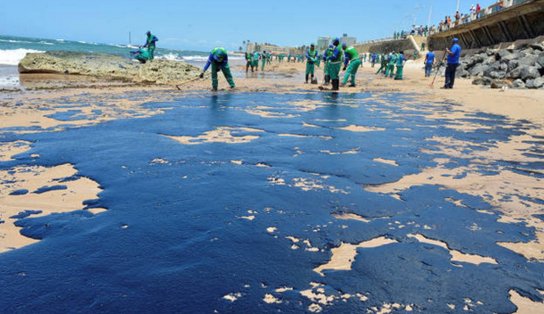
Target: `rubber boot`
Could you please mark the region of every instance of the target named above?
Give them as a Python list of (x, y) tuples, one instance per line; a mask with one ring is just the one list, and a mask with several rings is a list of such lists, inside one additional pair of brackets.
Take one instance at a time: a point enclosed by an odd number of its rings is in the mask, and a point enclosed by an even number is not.
[(308, 84), (309, 75), (307, 73), (305, 76), (305, 83)]
[(332, 82), (332, 89), (333, 91), (337, 91), (339, 90), (339, 86), (340, 82), (339, 79), (333, 79)]
[(325, 85), (329, 85), (330, 81), (330, 75), (325, 75), (324, 84)]

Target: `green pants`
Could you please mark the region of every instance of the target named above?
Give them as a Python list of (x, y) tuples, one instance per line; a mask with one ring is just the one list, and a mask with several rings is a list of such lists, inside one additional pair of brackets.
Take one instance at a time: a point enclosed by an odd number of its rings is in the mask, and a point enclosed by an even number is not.
[(329, 65), (329, 73), (331, 80), (338, 80), (342, 64), (342, 61), (339, 61), (335, 62), (330, 62)]
[(154, 52), (156, 48), (155, 46), (150, 46), (148, 47), (149, 55), (149, 60), (153, 60), (154, 58)]
[(395, 65), (393, 64), (388, 64), (385, 72), (385, 76), (393, 77), (395, 68)]
[(258, 72), (259, 64), (258, 60), (253, 60), (252, 63), (252, 67), (256, 67), (255, 68)]
[(401, 66), (397, 65), (396, 68), (396, 74), (394, 79), (397, 80), (402, 80), (403, 78), (403, 66)]
[(324, 64), (324, 70), (323, 68), (324, 74), (325, 76), (330, 75), (329, 72), (329, 66), (330, 62), (329, 61), (325, 61)]
[(220, 69), (223, 73), (225, 77), (231, 88), (235, 88), (235, 85), (230, 69), (229, 65), (227, 64), (221, 67), (214, 62), (212, 62), (211, 69), (212, 83), (212, 87), (215, 91), (218, 87), (218, 73)]
[(360, 59), (356, 59), (351, 61), (345, 73), (342, 84), (346, 84), (349, 78), (351, 77), (351, 84), (354, 85), (356, 84), (356, 75), (361, 63)]
[(307, 62), (306, 66), (306, 70), (305, 74), (307, 75), (311, 75), (314, 76), (315, 68), (315, 64), (308, 62)]
[(266, 63), (266, 59), (262, 59), (261, 66), (261, 71), (265, 71), (264, 70)]
[(386, 70), (387, 66), (388, 65), (381, 64), (380, 67), (376, 73), (377, 74), (382, 73)]

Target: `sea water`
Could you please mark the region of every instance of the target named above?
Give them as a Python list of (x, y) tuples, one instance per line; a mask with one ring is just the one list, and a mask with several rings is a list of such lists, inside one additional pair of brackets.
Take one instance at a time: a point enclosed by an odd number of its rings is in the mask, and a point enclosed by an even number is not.
[[(137, 46), (122, 44), (110, 44), (68, 40), (60, 39), (51, 39), (31, 38), (0, 35), (0, 88), (11, 88), (19, 86), (19, 80), (17, 68), (18, 63), (25, 57), (27, 53), (36, 53), (50, 51), (66, 51), (96, 53), (103, 53), (116, 55), (130, 57), (130, 52), (139, 48)], [(203, 65), (207, 59), (209, 52), (194, 51), (188, 50), (177, 50), (160, 48), (160, 43), (155, 53), (157, 59), (165, 59), (175, 61), (184, 61), (199, 67)]]

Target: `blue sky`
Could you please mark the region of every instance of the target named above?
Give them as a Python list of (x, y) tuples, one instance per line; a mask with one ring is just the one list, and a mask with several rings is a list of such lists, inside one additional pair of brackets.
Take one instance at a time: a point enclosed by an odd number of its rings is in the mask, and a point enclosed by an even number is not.
[[(432, 20), (435, 24), (446, 15), (454, 15), (457, 0), (345, 0), (341, 1), (303, 0), (232, 0), (228, 1), (212, 0), (146, 0), (95, 0), (91, 1), (69, 0), (0, 0), (0, 34), (43, 38), (80, 40), (104, 43), (128, 43), (128, 32), (132, 32), (133, 42), (143, 43), (145, 30), (151, 29), (160, 39), (159, 45), (166, 48), (193, 50), (208, 50), (216, 46), (223, 46), (229, 49), (236, 49), (245, 40), (276, 43), (281, 45), (296, 46), (316, 41), (316, 37), (324, 35), (339, 36), (344, 32), (361, 40), (387, 37), (396, 30), (407, 29), (414, 23), (426, 24), (431, 4), (433, 8)], [(461, 0), (461, 12), (466, 12), (475, 1)], [(490, 0), (479, 1), (483, 8), (496, 1)]]

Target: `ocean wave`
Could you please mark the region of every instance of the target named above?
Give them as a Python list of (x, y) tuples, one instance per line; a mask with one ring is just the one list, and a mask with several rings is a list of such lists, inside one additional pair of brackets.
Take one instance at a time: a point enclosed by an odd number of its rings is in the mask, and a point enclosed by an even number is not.
[(184, 56), (183, 55), (182, 60), (187, 61), (206, 61), (208, 60), (208, 56)]
[(183, 58), (180, 58), (180, 56), (176, 54), (172, 53), (168, 53), (166, 54), (157, 56), (156, 58), (159, 59), (167, 60), (172, 61), (183, 61)]
[(29, 41), (14, 40), (2, 39), (1, 40), (0, 38), (0, 42), (15, 43), (33, 43)]
[(40, 41), (39, 44), (48, 45), (54, 45), (54, 43), (52, 43), (44, 41)]
[(5, 65), (18, 65), (21, 60), (25, 57), (27, 53), (40, 53), (44, 51), (33, 50), (31, 49), (25, 49), (19, 48), (21, 49), (5, 50), (0, 50), (0, 64)]

